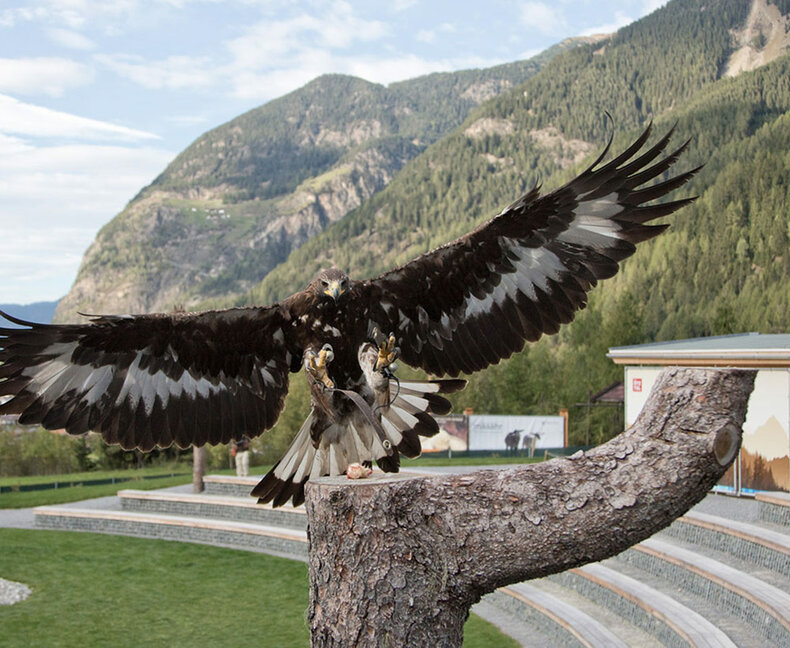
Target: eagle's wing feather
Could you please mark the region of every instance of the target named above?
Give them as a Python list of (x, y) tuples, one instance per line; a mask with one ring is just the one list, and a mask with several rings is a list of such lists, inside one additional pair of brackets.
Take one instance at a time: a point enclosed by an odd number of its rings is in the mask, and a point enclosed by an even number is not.
[(600, 280), (616, 274), (619, 262), (634, 253), (636, 244), (659, 234), (667, 225), (646, 225), (649, 221), (671, 213), (693, 200), (684, 199), (658, 204), (646, 204), (685, 184), (697, 169), (644, 188), (638, 188), (665, 173), (688, 144), (658, 160), (668, 145), (672, 129), (654, 145), (643, 151), (651, 126), (623, 152), (601, 166), (612, 139), (597, 160), (587, 170), (561, 188), (541, 197), (537, 186), (474, 231), (362, 285), (370, 307), (369, 327), (396, 334), (404, 361), (436, 375), (470, 373), (506, 358), (543, 334), (553, 334), (587, 304), (587, 294)]
[(223, 443), (246, 436), (253, 437), (274, 425), (282, 408), (287, 388), (291, 355), (287, 348), (285, 318), (278, 306), (190, 314), (146, 315), (122, 317), (100, 315), (87, 324), (65, 325), (45, 325), (22, 321), (0, 312), (3, 317), (26, 328), (0, 328), (0, 394), (13, 397), (0, 406), (0, 414), (19, 414), (22, 424), (40, 424), (49, 429), (65, 428), (71, 435), (93, 430), (99, 432), (108, 443), (118, 443), (126, 449), (197, 445)]

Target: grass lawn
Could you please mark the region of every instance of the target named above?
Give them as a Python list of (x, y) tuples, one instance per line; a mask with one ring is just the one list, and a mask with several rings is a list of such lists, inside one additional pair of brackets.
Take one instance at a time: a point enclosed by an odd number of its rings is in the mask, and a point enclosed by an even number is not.
[[(73, 481), (103, 479), (114, 477), (119, 478), (140, 477), (140, 479), (112, 484), (92, 485), (88, 486), (84, 485), (38, 491), (10, 492), (0, 494), (0, 508), (23, 508), (64, 503), (99, 497), (115, 495), (118, 490), (125, 489), (150, 490), (190, 483), (192, 479), (191, 474), (153, 479), (141, 479), (146, 476), (174, 473), (191, 473), (191, 463), (182, 463), (169, 466), (130, 470), (96, 471), (59, 475), (15, 477), (0, 477), (0, 486), (11, 486), (59, 481)], [(521, 464), (542, 461), (542, 458), (529, 459), (524, 457), (455, 457), (451, 459), (424, 455), (415, 461), (403, 457), (401, 466), (403, 470), (420, 467), (513, 464)], [(264, 475), (271, 466), (251, 466), (250, 475)], [(209, 474), (236, 474), (234, 469), (209, 470)]]
[(48, 483), (65, 481), (66, 482), (114, 478), (127, 478), (134, 475), (141, 476), (151, 476), (175, 473), (190, 473), (192, 469), (191, 463), (182, 462), (160, 466), (135, 469), (99, 470), (65, 474), (0, 477), (0, 486), (10, 486)]
[[(0, 529), (0, 577), (28, 584), (34, 593), (24, 602), (0, 608), (0, 624), (3, 648), (36, 646), (69, 648), (165, 646), (169, 648), (205, 646), (297, 648), (309, 646), (306, 612), (308, 604), (307, 564), (255, 553), (183, 543), (72, 532)], [(519, 645), (473, 614), (465, 626), (465, 648), (512, 647)]]
[(0, 494), (0, 509), (24, 508), (65, 503), (100, 497), (115, 495), (119, 490), (128, 489), (148, 490), (164, 488), (192, 482), (192, 475), (183, 476), (150, 480), (136, 480), (119, 483), (89, 486), (82, 486), (34, 491), (4, 493)]

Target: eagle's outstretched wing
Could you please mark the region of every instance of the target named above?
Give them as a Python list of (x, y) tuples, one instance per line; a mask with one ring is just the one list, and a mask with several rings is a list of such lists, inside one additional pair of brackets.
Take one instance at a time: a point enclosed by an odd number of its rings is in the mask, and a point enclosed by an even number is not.
[(619, 262), (635, 252), (635, 244), (659, 234), (667, 225), (649, 226), (644, 223), (673, 212), (694, 199), (646, 205), (684, 184), (697, 170), (639, 189), (668, 170), (689, 143), (656, 162), (668, 145), (672, 129), (654, 145), (641, 153), (650, 133), (651, 126), (621, 154), (598, 168), (612, 141), (594, 163), (573, 181), (542, 197), (536, 187), (479, 228), (361, 286), (370, 307), (369, 327), (396, 334), (404, 361), (436, 375), (471, 373), (518, 352), (526, 342), (557, 332), (560, 325), (572, 321), (576, 311), (587, 306), (587, 293), (599, 280), (615, 275)]
[(43, 325), (22, 321), (1, 313), (5, 318), (25, 327), (21, 329), (0, 328), (0, 395), (14, 396), (0, 407), (0, 414), (19, 414), (21, 424), (41, 424), (50, 429), (65, 428), (71, 435), (96, 430), (109, 443), (119, 443), (123, 448), (147, 451), (159, 447), (226, 443), (245, 435), (252, 437), (273, 426), (280, 413), (287, 389), (291, 356), (286, 347), (284, 318), (277, 306), (190, 314), (148, 315), (122, 317), (98, 316), (88, 325)]

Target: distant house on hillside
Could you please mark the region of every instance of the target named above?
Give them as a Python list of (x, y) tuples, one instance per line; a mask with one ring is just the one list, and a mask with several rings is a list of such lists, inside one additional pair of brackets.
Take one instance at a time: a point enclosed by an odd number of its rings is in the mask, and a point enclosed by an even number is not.
[(755, 491), (790, 491), (790, 334), (772, 334), (745, 333), (741, 334), (610, 348), (608, 357), (625, 368), (625, 427), (632, 425), (638, 416), (661, 369), (666, 366), (740, 367), (758, 370), (744, 425), (743, 445), (739, 456), (720, 484), (720, 489), (741, 494), (749, 494)]

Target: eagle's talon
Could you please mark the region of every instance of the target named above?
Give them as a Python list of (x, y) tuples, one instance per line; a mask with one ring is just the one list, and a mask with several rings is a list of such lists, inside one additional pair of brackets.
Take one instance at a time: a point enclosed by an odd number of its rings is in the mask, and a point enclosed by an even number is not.
[(400, 355), (400, 350), (396, 345), (397, 340), (392, 332), (387, 339), (379, 344), (378, 355), (374, 369), (376, 371), (384, 371), (392, 365)]
[(325, 344), (317, 354), (313, 350), (308, 351), (305, 367), (306, 371), (315, 379), (323, 384), (325, 388), (332, 389), (335, 387), (334, 383), (328, 375), (327, 364), (333, 360), (334, 354), (331, 345)]

